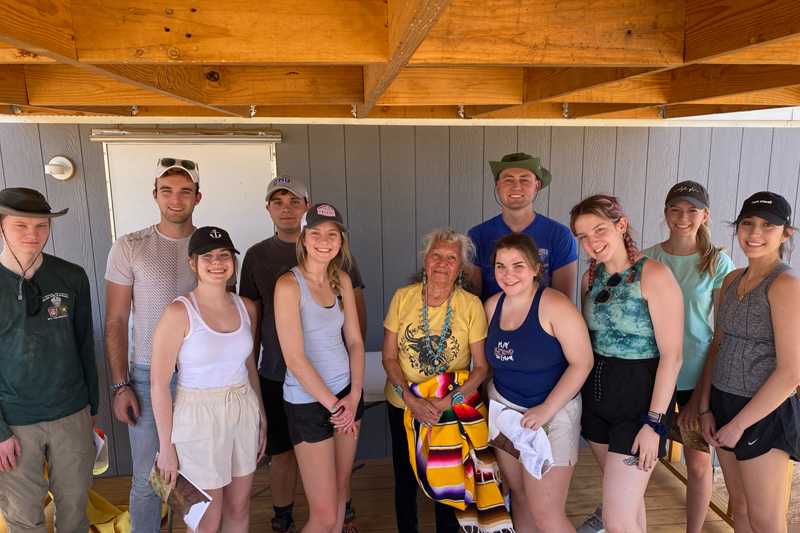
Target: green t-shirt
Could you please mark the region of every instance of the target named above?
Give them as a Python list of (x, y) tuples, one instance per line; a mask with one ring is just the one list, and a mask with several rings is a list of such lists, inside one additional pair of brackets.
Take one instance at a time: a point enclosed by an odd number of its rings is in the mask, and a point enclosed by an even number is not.
[[(99, 400), (89, 284), (87, 276), (82, 267), (47, 254), (42, 254), (43, 263), (30, 280), (41, 290), (43, 307), (36, 317), (29, 318), (25, 299), (18, 301), (20, 277), (0, 264), (0, 386), (0, 442), (13, 436), (9, 426), (26, 425), (59, 419), (73, 414), (90, 405), (92, 415), (97, 414)], [(23, 281), (23, 297), (32, 296), (32, 289)]]
[(713, 290), (721, 288), (725, 276), (735, 268), (731, 259), (726, 253), (720, 251), (714, 278), (705, 272), (701, 275), (697, 268), (700, 257), (698, 253), (687, 256), (678, 256), (669, 254), (663, 250), (659, 243), (641, 252), (647, 256), (667, 265), (673, 273), (681, 288), (684, 302), (684, 317), (683, 362), (677, 382), (677, 390), (681, 391), (694, 389), (702, 371), (713, 336), (713, 329), (709, 323), (709, 319), (713, 306)]

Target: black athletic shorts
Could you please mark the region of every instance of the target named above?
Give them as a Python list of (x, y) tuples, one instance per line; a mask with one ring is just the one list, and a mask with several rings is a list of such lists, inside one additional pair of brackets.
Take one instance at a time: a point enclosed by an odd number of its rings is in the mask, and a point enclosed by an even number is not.
[(267, 421), (267, 441), (265, 454), (273, 456), (282, 454), (291, 451), (293, 448), (292, 442), (289, 436), (288, 423), (283, 401), (283, 383), (259, 376), (262, 397), (265, 409)]
[[(735, 455), (737, 460), (742, 461), (755, 458), (765, 454), (772, 449), (778, 449), (788, 453), (792, 460), (796, 461), (800, 460), (800, 402), (795, 392), (779, 406), (779, 407), (757, 422), (744, 430), (740, 439), (734, 448), (722, 447), (725, 451), (732, 451)], [(712, 385), (710, 400), (710, 404), (718, 429), (730, 422), (751, 399), (721, 391)]]
[[(292, 444), (296, 445), (302, 442), (314, 443), (321, 442), (333, 437), (335, 429), (325, 422), (331, 417), (330, 411), (318, 402), (303, 404), (294, 404), (284, 401), (284, 407), (288, 420), (288, 429)], [(364, 395), (362, 390), (355, 417), (355, 422), (362, 419), (364, 407)], [(336, 395), (339, 400), (350, 393), (351, 387), (349, 385)]]
[[(596, 354), (594, 366), (581, 390), (583, 404), (581, 436), (586, 440), (601, 444), (608, 444), (610, 452), (632, 456), (631, 450), (636, 437), (643, 426), (639, 416), (649, 413), (659, 358), (639, 359), (624, 359)], [(675, 405), (675, 394), (667, 409), (667, 427), (671, 426)], [(666, 437), (660, 437), (658, 457), (666, 456)]]

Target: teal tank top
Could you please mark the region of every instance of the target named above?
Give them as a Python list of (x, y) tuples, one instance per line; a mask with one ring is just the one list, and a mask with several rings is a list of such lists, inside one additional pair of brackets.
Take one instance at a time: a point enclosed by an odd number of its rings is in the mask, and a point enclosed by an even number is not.
[[(595, 303), (596, 296), (605, 288), (610, 275), (606, 272), (603, 264), (598, 265), (595, 278), (586, 297), (582, 312), (589, 331), (593, 350), (599, 354), (626, 359), (642, 359), (655, 358), (659, 355), (647, 301), (643, 298), (641, 290), (641, 277), (642, 269), (647, 257), (643, 257), (631, 267), (620, 273), (623, 281), (615, 287), (608, 287), (612, 297), (605, 303)], [(628, 281), (632, 268), (634, 273), (633, 281)]]

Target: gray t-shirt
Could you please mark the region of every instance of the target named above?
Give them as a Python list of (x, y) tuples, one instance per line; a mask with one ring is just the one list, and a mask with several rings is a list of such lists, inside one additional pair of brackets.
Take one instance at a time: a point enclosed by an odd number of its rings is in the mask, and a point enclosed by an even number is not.
[[(285, 242), (274, 236), (252, 246), (246, 253), (242, 266), (239, 294), (253, 300), (261, 300), (263, 304), (263, 315), (261, 325), (261, 335), (262, 351), (259, 375), (273, 381), (284, 382), (286, 368), (276, 331), (274, 305), (274, 291), (277, 279), (297, 265), (297, 261), (294, 242)], [(350, 277), (354, 288), (364, 288), (364, 284), (354, 259), (349, 269), (345, 269)]]
[(757, 286), (740, 298), (737, 293), (737, 288), (746, 269), (739, 273), (727, 289), (719, 315), (719, 326), (724, 334), (715, 362), (712, 378), (712, 384), (721, 391), (751, 399), (775, 370), (777, 362), (773, 327), (768, 294), (771, 284), (779, 274), (790, 268), (788, 264), (782, 263), (770, 272)]
[(135, 364), (150, 365), (154, 329), (165, 308), (176, 298), (193, 290), (196, 286), (197, 280), (188, 263), (188, 246), (190, 237), (179, 239), (166, 237), (153, 226), (127, 234), (116, 240), (109, 253), (105, 277), (107, 281), (121, 285), (132, 286), (132, 342), (130, 348), (130, 357)]
[[(301, 295), (299, 307), (303, 336), (304, 354), (332, 393), (339, 394), (350, 382), (349, 355), (344, 345), (341, 331), (344, 321), (344, 314), (337, 301), (330, 307), (323, 307), (314, 299), (298, 266), (291, 269), (297, 280)], [(285, 401), (294, 404), (304, 404), (317, 402), (316, 398), (306, 391), (291, 371), (287, 369), (283, 388)]]

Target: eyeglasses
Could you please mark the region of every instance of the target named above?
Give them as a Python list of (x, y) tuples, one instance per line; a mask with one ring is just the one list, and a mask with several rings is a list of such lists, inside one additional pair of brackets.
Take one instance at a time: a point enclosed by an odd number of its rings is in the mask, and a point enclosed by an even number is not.
[(26, 278), (25, 281), (31, 288), (33, 292), (33, 297), (28, 296), (26, 300), (27, 315), (29, 319), (35, 317), (41, 312), (43, 306), (42, 301), (42, 294), (38, 286), (30, 280)]
[(176, 165), (180, 166), (186, 170), (193, 171), (198, 168), (198, 164), (190, 160), (170, 158), (163, 158), (159, 160), (159, 166), (166, 168), (171, 167)]
[(596, 296), (594, 302), (597, 304), (603, 304), (608, 302), (613, 297), (613, 293), (610, 289), (618, 286), (622, 282), (622, 278), (618, 272), (609, 277), (606, 283), (606, 287), (599, 292)]

